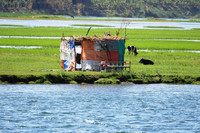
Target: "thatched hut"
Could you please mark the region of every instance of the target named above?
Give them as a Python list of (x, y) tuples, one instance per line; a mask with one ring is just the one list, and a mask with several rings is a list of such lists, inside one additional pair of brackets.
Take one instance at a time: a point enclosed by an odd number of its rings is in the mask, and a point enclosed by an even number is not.
[(100, 62), (103, 61), (110, 61), (115, 62), (124, 61), (125, 47), (125, 41), (123, 38), (115, 36), (98, 36), (90, 37), (84, 36), (81, 36), (77, 37), (73, 37), (69, 39), (62, 38), (61, 41), (60, 51), (61, 53), (61, 60), (62, 68), (66, 70), (79, 70), (77, 69), (83, 70), (100, 71)]

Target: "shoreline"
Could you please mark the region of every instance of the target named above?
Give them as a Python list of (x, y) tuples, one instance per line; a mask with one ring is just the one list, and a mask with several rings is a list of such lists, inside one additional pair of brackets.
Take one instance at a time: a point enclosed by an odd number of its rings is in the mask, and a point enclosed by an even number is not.
[(76, 74), (67, 73), (57, 74), (53, 74), (33, 75), (0, 75), (0, 84), (163, 84), (161, 83), (170, 84), (195, 84), (200, 85), (200, 77), (185, 76), (171, 75), (147, 75), (141, 74), (121, 73), (101, 73), (93, 75), (92, 74), (88, 74), (83, 72), (84, 73)]
[[(125, 18), (123, 20), (122, 18), (116, 19), (99, 19), (89, 18), (91, 19), (87, 18), (67, 18), (63, 17), (55, 18), (48, 17), (50, 18), (44, 18), (35, 16), (34, 18), (30, 18), (16, 17), (0, 17), (0, 21), (2, 19), (19, 20), (55, 20), (70, 21), (122, 21), (137, 22), (191, 22), (200, 23), (200, 18), (189, 19), (188, 21), (186, 20), (168, 20), (164, 18), (153, 18), (141, 19), (137, 19), (133, 20)], [(87, 17), (86, 15), (85, 17)], [(88, 17), (90, 17), (89, 15)]]
[(56, 20), (71, 21), (123, 21), (138, 22), (200, 22), (200, 21), (192, 21), (194, 20), (189, 21), (185, 21), (171, 20), (166, 20), (161, 18), (149, 19), (141, 20), (137, 20), (121, 19), (92, 19), (72, 18), (71, 19), (69, 18), (46, 18), (47, 19), (41, 18), (17, 18), (13, 17), (13, 18), (4, 17), (0, 17), (0, 19), (4, 19), (17, 20)]

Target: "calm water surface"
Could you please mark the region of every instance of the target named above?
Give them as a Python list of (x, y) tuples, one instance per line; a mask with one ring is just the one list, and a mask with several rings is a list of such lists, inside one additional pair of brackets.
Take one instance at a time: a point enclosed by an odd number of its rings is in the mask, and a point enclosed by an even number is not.
[[(4, 24), (13, 25), (21, 25), (34, 27), (39, 26), (55, 26), (68, 27), (83, 28), (87, 28), (90, 26), (73, 26), (74, 24), (81, 25), (103, 25), (112, 26), (107, 28), (120, 28), (122, 25), (123, 27), (121, 28), (124, 28), (124, 24), (123, 26), (122, 23), (122, 21), (102, 21), (86, 20), (88, 21), (82, 20), (43, 20), (22, 20), (4, 19), (0, 19), (0, 25)], [(130, 23), (127, 28), (132, 29), (151, 29), (153, 28), (148, 28), (148, 26), (162, 26), (175, 27), (179, 27), (185, 29), (187, 29), (200, 28), (200, 23), (192, 22), (152, 22), (138, 21), (140, 22), (135, 21)], [(104, 27), (92, 27), (95, 28), (106, 28)], [(154, 27), (153, 29), (155, 29)]]
[(200, 85), (168, 85), (160, 84), (158, 85), (78, 85), (0, 85), (0, 132), (4, 133), (15, 132), (13, 133), (20, 132), (18, 133), (27, 132), (48, 132), (46, 133), (55, 132), (116, 132), (185, 132), (193, 132), (200, 133)]

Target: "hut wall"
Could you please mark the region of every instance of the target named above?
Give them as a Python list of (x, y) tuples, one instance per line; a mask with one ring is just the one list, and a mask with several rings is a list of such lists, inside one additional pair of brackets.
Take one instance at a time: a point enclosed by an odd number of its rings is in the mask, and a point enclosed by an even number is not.
[(82, 65), (82, 70), (88, 70), (99, 71), (100, 69), (100, 62), (103, 61), (122, 61), (124, 60), (125, 42), (124, 40), (119, 40), (101, 41), (97, 41), (83, 40), (82, 43), (82, 51), (81, 55)]
[(124, 61), (125, 49), (125, 40), (118, 40), (117, 43), (118, 50), (119, 56), (119, 61)]
[(60, 51), (61, 65), (63, 69), (70, 70), (75, 70), (75, 50), (74, 52), (75, 45), (74, 40), (73, 40), (69, 42), (65, 40), (62, 40), (61, 43), (60, 47)]

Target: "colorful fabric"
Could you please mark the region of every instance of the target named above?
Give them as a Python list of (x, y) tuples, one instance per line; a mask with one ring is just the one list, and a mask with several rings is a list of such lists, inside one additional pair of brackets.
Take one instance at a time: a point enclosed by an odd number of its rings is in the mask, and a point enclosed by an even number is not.
[(108, 61), (119, 61), (119, 55), (118, 51), (110, 51), (112, 52), (107, 52), (110, 57)]
[(118, 50), (119, 56), (119, 61), (124, 61), (125, 47), (125, 40), (118, 40), (117, 43)]
[(63, 69), (69, 70), (73, 68), (75, 68), (75, 63), (74, 65), (75, 59), (75, 50), (74, 52), (75, 46), (75, 42), (74, 40), (67, 42), (69, 41), (63, 40), (61, 43), (60, 47), (60, 51), (61, 65)]
[(67, 60), (63, 60), (63, 64), (65, 70), (66, 69), (69, 67), (69, 61)]
[(69, 63), (68, 60), (61, 60), (61, 66), (63, 69), (67, 69), (69, 67)]
[(63, 61), (65, 60), (61, 60), (61, 66), (64, 70), (64, 66)]
[(73, 40), (69, 42), (70, 46), (70, 49), (73, 50), (74, 50), (75, 46), (75, 41)]

